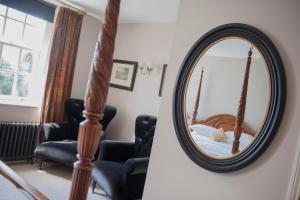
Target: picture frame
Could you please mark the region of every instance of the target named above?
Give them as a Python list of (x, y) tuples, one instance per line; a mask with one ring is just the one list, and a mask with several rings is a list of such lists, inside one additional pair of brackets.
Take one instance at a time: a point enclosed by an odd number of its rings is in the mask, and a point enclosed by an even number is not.
[(137, 72), (138, 64), (138, 62), (136, 61), (131, 61), (115, 59), (113, 60), (113, 64), (110, 82), (110, 87), (131, 91), (133, 91), (135, 81)]
[(164, 64), (163, 67), (161, 79), (159, 91), (158, 97), (159, 95), (161, 98), (162, 95), (164, 83), (165, 76), (167, 68), (167, 64)]

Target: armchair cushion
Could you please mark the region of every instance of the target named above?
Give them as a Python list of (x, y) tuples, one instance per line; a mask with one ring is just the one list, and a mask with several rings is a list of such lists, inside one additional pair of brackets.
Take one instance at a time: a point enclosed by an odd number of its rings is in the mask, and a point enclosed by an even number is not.
[(148, 167), (149, 161), (149, 157), (145, 157), (143, 158), (132, 158), (127, 160), (124, 164), (123, 171), (123, 175), (127, 175), (122, 178), (124, 182), (126, 180), (128, 176), (144, 173), (146, 173)]
[(67, 139), (70, 139), (70, 130), (68, 124), (64, 122), (60, 122), (62, 123), (47, 123), (42, 126), (42, 130), (41, 130), (43, 134), (40, 135), (44, 138), (40, 138), (43, 140), (41, 141), (59, 141)]
[(124, 162), (128, 159), (134, 156), (135, 147), (135, 143), (133, 142), (114, 141), (110, 140), (105, 140), (101, 142), (99, 147), (99, 160), (111, 161), (120, 162)]
[(35, 151), (37, 154), (45, 159), (49, 159), (58, 162), (68, 165), (72, 166), (75, 161), (76, 163), (77, 159), (76, 155), (77, 153), (77, 147), (76, 149), (77, 143), (78, 142), (74, 141), (64, 140), (66, 141), (58, 141), (52, 142), (54, 141), (45, 142), (42, 144), (37, 146)]

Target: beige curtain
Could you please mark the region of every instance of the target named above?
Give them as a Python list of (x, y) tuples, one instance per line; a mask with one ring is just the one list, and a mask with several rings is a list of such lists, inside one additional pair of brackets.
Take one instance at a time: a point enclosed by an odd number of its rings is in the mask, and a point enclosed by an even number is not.
[(40, 121), (41, 123), (52, 122), (58, 122), (63, 121), (64, 117), (64, 104), (66, 99), (70, 97), (71, 94), (72, 84), (76, 59), (80, 34), (83, 17), (83, 15), (76, 12), (67, 8), (61, 7), (56, 20), (55, 29), (51, 51), (50, 56), (47, 78), (46, 82), (43, 102)]

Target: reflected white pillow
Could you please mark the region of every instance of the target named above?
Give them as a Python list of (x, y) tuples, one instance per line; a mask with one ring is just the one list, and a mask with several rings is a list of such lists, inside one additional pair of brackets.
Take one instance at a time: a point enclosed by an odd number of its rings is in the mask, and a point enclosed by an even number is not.
[(199, 124), (195, 124), (188, 127), (191, 129), (192, 129), (193, 133), (198, 134), (209, 137), (213, 137), (213, 135), (217, 130), (218, 129), (208, 126)]
[(227, 137), (225, 133), (224, 132), (223, 128), (219, 128), (221, 129), (217, 129), (217, 130), (213, 135), (213, 137), (212, 137), (214, 141), (219, 142), (225, 142), (227, 141)]
[[(248, 145), (253, 139), (254, 137), (246, 133), (242, 133), (239, 142), (240, 140), (240, 147), (244, 147)], [(232, 142), (234, 141), (234, 132), (232, 131), (226, 131), (225, 133), (227, 137), (227, 141)]]

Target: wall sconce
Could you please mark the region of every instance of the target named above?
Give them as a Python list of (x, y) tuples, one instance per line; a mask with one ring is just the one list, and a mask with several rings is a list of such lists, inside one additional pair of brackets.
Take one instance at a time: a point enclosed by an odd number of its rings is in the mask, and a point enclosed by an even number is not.
[(145, 63), (147, 64), (140, 64), (140, 68), (141, 74), (146, 75), (147, 73), (148, 77), (153, 69), (153, 67), (152, 67), (150, 62)]

